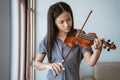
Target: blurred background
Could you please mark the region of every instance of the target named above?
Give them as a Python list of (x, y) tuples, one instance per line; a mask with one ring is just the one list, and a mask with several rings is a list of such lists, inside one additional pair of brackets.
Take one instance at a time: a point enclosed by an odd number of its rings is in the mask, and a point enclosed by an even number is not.
[[(95, 32), (99, 38), (103, 38), (106, 40), (110, 39), (112, 43), (114, 41), (115, 44), (117, 48), (116, 50), (110, 50), (110, 52), (109, 52), (105, 49), (103, 49), (102, 53), (98, 61), (101, 62), (120, 62), (120, 36), (119, 38), (120, 33), (118, 27), (119, 29), (120, 23), (120, 0), (78, 0), (74, 1), (70, 0), (64, 0), (64, 2), (68, 3), (71, 7), (73, 11), (75, 25), (74, 27), (78, 29), (80, 29), (82, 26), (86, 18), (91, 10), (93, 11), (84, 28), (84, 31), (87, 33), (91, 32)], [(23, 79), (18, 79), (18, 75), (19, 69), (18, 71), (19, 65), (19, 55), (17, 52), (19, 51), (18, 42), (18, 33), (19, 29), (18, 17), (18, 8), (18, 2), (21, 1), (25, 1), (23, 0), (0, 0), (0, 75), (1, 73), (0, 78), (2, 80), (25, 80)], [(37, 53), (38, 49), (38, 46), (43, 37), (45, 36), (47, 28), (47, 12), (50, 5), (61, 0), (36, 0), (36, 33), (36, 40), (34, 44), (36, 45), (36, 50), (35, 54), (39, 54)], [(93, 67), (88, 66), (84, 60), (83, 58), (83, 60), (80, 67), (80, 71), (81, 77), (86, 76), (93, 75)], [(46, 70), (42, 71), (35, 71), (35, 80), (46, 80)], [(47, 61), (46, 59), (45, 62)]]

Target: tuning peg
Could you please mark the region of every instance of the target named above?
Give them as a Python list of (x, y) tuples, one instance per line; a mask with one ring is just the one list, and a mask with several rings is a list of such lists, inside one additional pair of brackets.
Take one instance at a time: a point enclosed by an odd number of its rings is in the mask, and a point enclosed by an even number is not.
[(108, 39), (107, 42), (110, 42), (112, 40)]
[(114, 40), (113, 42), (110, 44), (114, 44)]
[(102, 47), (105, 49), (106, 49), (106, 46)]
[(107, 51), (110, 51), (110, 48), (108, 48)]

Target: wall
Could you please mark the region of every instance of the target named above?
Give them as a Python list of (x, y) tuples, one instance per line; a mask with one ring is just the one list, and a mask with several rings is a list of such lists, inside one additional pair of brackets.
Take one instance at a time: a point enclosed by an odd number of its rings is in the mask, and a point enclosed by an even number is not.
[(11, 42), (10, 38), (11, 40), (11, 34), (10, 36), (11, 32), (11, 28), (10, 24), (11, 26), (10, 19), (10, 0), (0, 0), (0, 80), (10, 80), (10, 54), (11, 56), (10, 49), (10, 43), (11, 45), (10, 40)]
[[(120, 10), (119, 6), (120, 2), (119, 0), (74, 0), (63, 0), (72, 6), (75, 22), (75, 28), (81, 28), (86, 18), (90, 11), (91, 10), (93, 10), (93, 12), (90, 17), (88, 21), (85, 26), (84, 31), (85, 29), (86, 33), (93, 32), (95, 32), (99, 38), (105, 38), (105, 40), (111, 39), (111, 42), (114, 41), (117, 48), (116, 50), (112, 50), (109, 52), (108, 53), (106, 49), (103, 49), (102, 53), (99, 59), (99, 61), (120, 61), (120, 57), (119, 59), (120, 53), (120, 39), (119, 35), (120, 33), (118, 27), (119, 29), (120, 23), (119, 25), (120, 17)], [(37, 0), (37, 8), (36, 12), (37, 18), (37, 28), (36, 37), (37, 35), (36, 44), (38, 48), (39, 43), (42, 39), (46, 33), (47, 23), (46, 19), (47, 17), (47, 11), (49, 6), (54, 3), (61, 0)], [(81, 77), (86, 76), (92, 75), (93, 74), (92, 70), (93, 68), (88, 66), (84, 60), (83, 60), (81, 64), (80, 70), (81, 76)], [(36, 71), (36, 80), (42, 79), (40, 80), (45, 80), (46, 71)]]

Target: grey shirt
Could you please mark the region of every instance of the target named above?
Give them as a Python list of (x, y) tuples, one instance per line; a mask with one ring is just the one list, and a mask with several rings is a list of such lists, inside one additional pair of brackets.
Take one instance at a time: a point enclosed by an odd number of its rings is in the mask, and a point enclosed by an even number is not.
[[(83, 59), (83, 56), (84, 52), (89, 51), (92, 53), (93, 52), (90, 46), (90, 48), (82, 48), (79, 46), (74, 46), (71, 51), (65, 63), (64, 64), (65, 70), (61, 71), (59, 75), (55, 77), (50, 69), (48, 72), (47, 77), (48, 80), (80, 80), (79, 68), (81, 60)], [(58, 38), (57, 37), (53, 47), (52, 54), (52, 58), (51, 62), (62, 62), (62, 61), (66, 56), (66, 55), (71, 47), (68, 46), (62, 41)], [(43, 54), (47, 54), (46, 43), (46, 39), (47, 41), (46, 36), (41, 42), (39, 45), (39, 53)]]

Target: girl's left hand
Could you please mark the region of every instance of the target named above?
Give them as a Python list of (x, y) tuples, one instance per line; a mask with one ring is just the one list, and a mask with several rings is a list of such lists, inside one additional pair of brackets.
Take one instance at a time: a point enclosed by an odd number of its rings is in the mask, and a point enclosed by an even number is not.
[(103, 43), (101, 39), (97, 38), (95, 38), (94, 43), (94, 48), (97, 49), (102, 49), (102, 47)]

